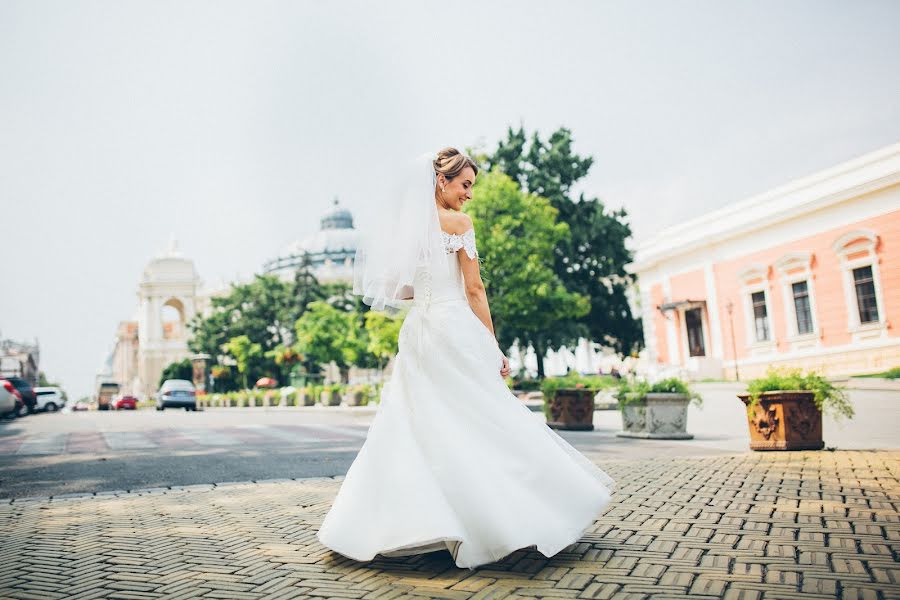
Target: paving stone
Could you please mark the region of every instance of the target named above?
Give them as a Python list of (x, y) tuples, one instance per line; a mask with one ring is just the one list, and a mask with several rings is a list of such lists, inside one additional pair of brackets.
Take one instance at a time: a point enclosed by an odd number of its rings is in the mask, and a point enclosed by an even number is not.
[(243, 482), (18, 499), (0, 504), (0, 598), (122, 598), (229, 598), (277, 600), (299, 598), (360, 598), (371, 600), (566, 598), (720, 598), (756, 600), (807, 598), (900, 598), (900, 570), (895, 559), (900, 549), (900, 451), (839, 451), (831, 452), (748, 453), (730, 456), (611, 461), (601, 465), (620, 483), (612, 502), (579, 540), (551, 559), (532, 549), (520, 549), (497, 563), (470, 570), (456, 568), (447, 552), (356, 562), (322, 547), (314, 536), (343, 479), (334, 477)]

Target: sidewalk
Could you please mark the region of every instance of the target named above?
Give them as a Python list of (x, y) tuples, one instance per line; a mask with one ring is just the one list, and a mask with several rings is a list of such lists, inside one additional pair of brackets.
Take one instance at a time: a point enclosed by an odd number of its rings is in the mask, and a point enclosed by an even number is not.
[(102, 493), (95, 496), (17, 499), (0, 505), (0, 598), (309, 598), (646, 598), (900, 598), (900, 565), (894, 560), (900, 550), (900, 451), (825, 451), (782, 453), (749, 453), (703, 458), (606, 461), (601, 465), (620, 485), (609, 508), (582, 539), (550, 560), (534, 550), (518, 550), (503, 561), (471, 571), (454, 567), (447, 552), (358, 563), (323, 548), (314, 536), (340, 485), (340, 477), (234, 483)]

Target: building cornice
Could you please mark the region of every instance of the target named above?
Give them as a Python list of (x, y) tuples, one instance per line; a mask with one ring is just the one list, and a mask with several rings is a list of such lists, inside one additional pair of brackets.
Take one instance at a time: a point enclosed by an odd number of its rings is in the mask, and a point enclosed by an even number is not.
[(900, 183), (900, 142), (792, 182), (759, 195), (751, 197), (664, 230), (637, 247), (634, 261), (625, 267), (628, 272), (639, 273), (653, 268), (661, 262), (692, 252), (699, 248), (722, 242), (802, 216), (865, 194), (877, 191)]

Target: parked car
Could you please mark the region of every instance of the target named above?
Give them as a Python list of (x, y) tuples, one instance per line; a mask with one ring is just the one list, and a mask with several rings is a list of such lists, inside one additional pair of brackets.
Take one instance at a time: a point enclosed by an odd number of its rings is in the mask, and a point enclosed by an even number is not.
[(37, 398), (36, 411), (54, 412), (62, 408), (65, 404), (61, 389), (57, 387), (35, 387), (34, 389)]
[(167, 407), (181, 407), (187, 410), (196, 410), (196, 391), (194, 385), (191, 381), (180, 379), (170, 379), (163, 382), (156, 396), (156, 408), (159, 412)]
[(30, 383), (21, 377), (11, 376), (4, 379), (10, 382), (20, 393), (28, 414), (33, 414), (36, 410), (37, 398), (34, 390)]
[(0, 379), (0, 417), (17, 417), (22, 415), (25, 411), (25, 405), (21, 395), (17, 389), (8, 381), (4, 379)]
[(125, 395), (118, 398), (114, 401), (112, 405), (114, 410), (137, 410), (137, 399), (133, 396), (129, 395)]
[(77, 400), (72, 407), (72, 411), (85, 411), (90, 410), (90, 402), (83, 400)]

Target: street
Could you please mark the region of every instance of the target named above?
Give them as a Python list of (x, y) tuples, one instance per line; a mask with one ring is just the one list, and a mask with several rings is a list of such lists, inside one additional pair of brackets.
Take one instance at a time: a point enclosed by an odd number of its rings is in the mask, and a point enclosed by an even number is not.
[[(346, 472), (363, 443), (377, 407), (235, 408), (215, 409), (193, 412), (179, 410), (95, 411), (42, 414), (0, 423), (0, 498), (17, 498), (232, 482), (340, 476)], [(741, 388), (735, 384), (713, 383), (696, 385), (705, 398), (703, 408), (690, 407), (687, 430), (695, 436), (692, 440), (644, 440), (616, 437), (622, 422), (617, 410), (595, 411), (593, 432), (559, 431), (560, 435), (599, 465), (608, 460), (652, 458), (662, 456), (698, 457), (748, 453), (748, 436), (742, 405), (735, 395)], [(855, 419), (838, 424), (826, 418), (824, 432), (827, 449), (897, 449), (896, 425), (900, 422), (900, 392), (855, 390), (850, 393), (857, 411)], [(544, 419), (539, 410), (533, 417)]]

